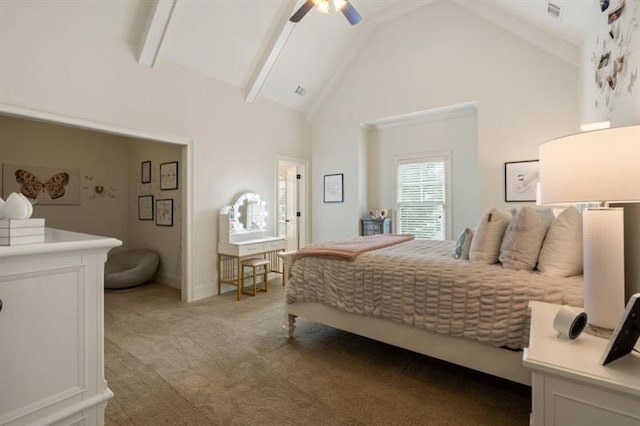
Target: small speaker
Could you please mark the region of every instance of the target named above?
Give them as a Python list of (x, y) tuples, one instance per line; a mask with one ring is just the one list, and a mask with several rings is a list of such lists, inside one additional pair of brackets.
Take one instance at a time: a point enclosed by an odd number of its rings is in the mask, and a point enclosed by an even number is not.
[(567, 307), (561, 307), (554, 319), (553, 324), (554, 329), (558, 332), (560, 337), (565, 337), (571, 339), (577, 338), (583, 331), (587, 323), (587, 314), (584, 312), (579, 312)]

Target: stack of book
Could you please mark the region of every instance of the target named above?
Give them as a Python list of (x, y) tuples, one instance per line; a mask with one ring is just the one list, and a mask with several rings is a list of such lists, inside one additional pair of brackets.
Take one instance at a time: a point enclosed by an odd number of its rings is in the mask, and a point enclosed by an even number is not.
[(0, 219), (0, 246), (8, 246), (44, 242), (44, 238), (45, 222), (44, 218), (33, 218), (29, 219)]

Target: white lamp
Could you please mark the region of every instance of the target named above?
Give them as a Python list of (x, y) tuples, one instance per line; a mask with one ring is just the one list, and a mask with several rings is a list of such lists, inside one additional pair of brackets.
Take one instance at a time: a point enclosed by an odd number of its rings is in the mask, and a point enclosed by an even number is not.
[(586, 132), (559, 138), (542, 144), (539, 149), (541, 198), (542, 204), (575, 203), (599, 203), (599, 208), (585, 210), (583, 214), (584, 272), (584, 302), (589, 324), (587, 331), (593, 334), (608, 336), (617, 325), (624, 310), (624, 228), (622, 208), (610, 208), (608, 203), (640, 202), (640, 125)]

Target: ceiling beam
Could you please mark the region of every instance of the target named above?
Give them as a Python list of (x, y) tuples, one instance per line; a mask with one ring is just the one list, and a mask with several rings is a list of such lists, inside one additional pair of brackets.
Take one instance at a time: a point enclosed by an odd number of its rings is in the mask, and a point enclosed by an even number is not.
[(298, 7), (304, 3), (304, 1), (286, 2), (280, 14), (279, 24), (275, 28), (270, 42), (265, 49), (263, 57), (256, 66), (252, 74), (252, 77), (246, 89), (245, 101), (250, 103), (255, 101), (259, 95), (268, 77), (276, 63), (278, 58), (284, 49), (289, 38), (295, 28), (296, 24), (289, 21), (289, 18)]
[(138, 62), (147, 66), (154, 67), (163, 41), (173, 13), (177, 0), (157, 0), (151, 10), (147, 23), (140, 47)]

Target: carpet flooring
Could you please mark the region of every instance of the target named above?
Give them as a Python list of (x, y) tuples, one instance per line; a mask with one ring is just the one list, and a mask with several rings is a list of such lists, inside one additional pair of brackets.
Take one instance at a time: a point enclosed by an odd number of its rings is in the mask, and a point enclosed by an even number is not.
[(283, 289), (275, 279), (266, 293), (236, 301), (234, 292), (191, 304), (179, 302), (179, 290), (157, 283), (148, 284), (131, 290), (105, 292), (105, 358), (107, 383), (115, 395), (106, 408), (106, 425), (502, 425), (529, 425), (530, 388), (298, 318), (295, 339), (287, 340), (281, 327), (283, 315)]

